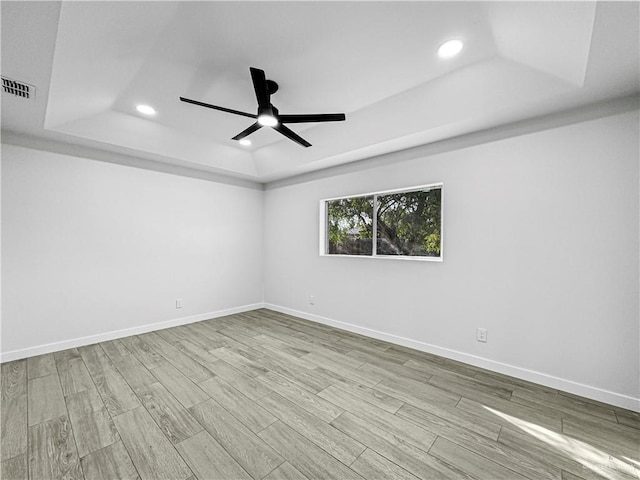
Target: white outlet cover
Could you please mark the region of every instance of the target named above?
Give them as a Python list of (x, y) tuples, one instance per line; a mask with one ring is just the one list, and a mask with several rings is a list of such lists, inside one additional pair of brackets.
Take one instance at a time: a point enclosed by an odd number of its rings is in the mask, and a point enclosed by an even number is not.
[(478, 328), (477, 331), (476, 337), (478, 342), (487, 342), (487, 330), (483, 328)]

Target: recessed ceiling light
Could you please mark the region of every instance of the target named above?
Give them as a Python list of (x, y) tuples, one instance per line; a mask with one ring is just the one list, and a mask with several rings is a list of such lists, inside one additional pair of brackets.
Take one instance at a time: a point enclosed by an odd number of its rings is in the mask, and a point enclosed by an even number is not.
[(140, 104), (136, 106), (136, 110), (141, 113), (147, 115), (154, 115), (156, 112), (154, 108), (150, 106)]
[(248, 146), (251, 145), (251, 140), (246, 138), (244, 138), (239, 140), (239, 143), (244, 146)]
[(455, 39), (451, 40), (445, 42), (439, 46), (438, 50), (438, 54), (440, 58), (446, 59), (451, 58), (458, 54), (462, 50), (463, 46), (463, 41)]

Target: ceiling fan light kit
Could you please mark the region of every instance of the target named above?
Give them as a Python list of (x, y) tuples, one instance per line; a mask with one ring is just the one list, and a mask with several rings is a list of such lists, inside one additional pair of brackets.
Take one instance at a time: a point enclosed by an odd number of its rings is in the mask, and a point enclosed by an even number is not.
[(347, 118), (344, 113), (319, 114), (296, 114), (280, 115), (278, 109), (271, 104), (270, 96), (278, 91), (278, 84), (266, 78), (264, 70), (250, 67), (251, 76), (258, 105), (257, 114), (247, 113), (186, 98), (180, 97), (181, 101), (208, 108), (256, 119), (256, 122), (231, 139), (241, 141), (246, 137), (264, 126), (272, 128), (291, 140), (304, 147), (309, 147), (312, 145), (283, 124), (290, 123), (309, 123), (343, 121)]

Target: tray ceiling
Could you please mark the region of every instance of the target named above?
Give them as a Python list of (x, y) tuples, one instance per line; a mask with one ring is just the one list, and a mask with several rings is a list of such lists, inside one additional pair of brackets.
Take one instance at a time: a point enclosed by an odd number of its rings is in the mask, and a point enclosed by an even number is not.
[[(2, 128), (7, 131), (79, 144), (162, 162), (264, 182), (286, 177), (629, 94), (639, 92), (639, 3), (549, 2), (16, 2), (2, 1), (2, 75), (36, 86), (36, 99), (29, 101), (2, 94)], [(251, 147), (242, 146), (230, 138), (252, 124), (250, 119), (182, 103), (179, 96), (253, 113), (256, 103), (248, 67), (260, 68), (281, 87), (271, 100), (281, 113), (347, 112), (346, 122), (289, 126), (314, 145), (305, 150), (267, 127), (253, 133)], [(435, 53), (443, 40), (460, 38), (465, 44), (460, 55), (444, 61)], [(152, 105), (157, 114), (149, 118), (135, 110), (138, 104)]]

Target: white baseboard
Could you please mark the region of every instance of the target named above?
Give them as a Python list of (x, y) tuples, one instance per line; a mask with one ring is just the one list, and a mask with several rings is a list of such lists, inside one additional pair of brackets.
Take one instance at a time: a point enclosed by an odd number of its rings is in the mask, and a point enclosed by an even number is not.
[(333, 327), (422, 351), (454, 360), (549, 387), (619, 407), (640, 412), (640, 399), (546, 374), (476, 356), (383, 332), (284, 307), (276, 305), (265, 303), (263, 307), (269, 309)]
[(57, 342), (4, 352), (0, 353), (0, 363), (7, 362), (24, 358), (88, 345), (129, 336), (136, 335), (215, 318), (258, 309), (264, 307), (264, 303), (256, 303), (212, 312), (185, 317), (114, 331), (108, 332)]

